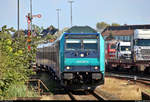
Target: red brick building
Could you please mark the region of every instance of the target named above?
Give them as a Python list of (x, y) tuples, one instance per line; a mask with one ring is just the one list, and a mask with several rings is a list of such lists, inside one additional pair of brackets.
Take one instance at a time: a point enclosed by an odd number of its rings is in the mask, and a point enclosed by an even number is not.
[(103, 30), (102, 35), (104, 38), (105, 40), (111, 33), (112, 35), (116, 40), (129, 41), (131, 40), (131, 36), (133, 35), (135, 29), (150, 29), (150, 25), (125, 25), (121, 26), (109, 26)]

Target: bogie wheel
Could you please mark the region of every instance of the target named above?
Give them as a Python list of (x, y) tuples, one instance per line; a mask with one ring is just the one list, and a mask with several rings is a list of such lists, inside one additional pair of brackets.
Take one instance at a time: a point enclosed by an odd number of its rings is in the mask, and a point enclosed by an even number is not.
[(138, 69), (135, 67), (133, 67), (132, 70), (133, 74), (137, 74), (138, 73)]
[(85, 91), (89, 94), (94, 92), (94, 90), (92, 89), (90, 89)]
[(147, 67), (144, 71), (145, 74), (150, 74), (150, 67)]

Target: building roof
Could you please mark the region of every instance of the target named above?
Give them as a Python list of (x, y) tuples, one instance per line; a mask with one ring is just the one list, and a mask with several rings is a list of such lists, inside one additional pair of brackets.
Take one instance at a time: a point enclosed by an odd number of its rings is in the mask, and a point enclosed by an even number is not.
[(113, 36), (117, 36), (122, 35), (123, 36), (132, 35), (134, 32), (134, 30), (114, 30), (112, 31), (108, 30), (104, 32), (103, 31), (102, 36), (109, 36), (111, 32)]
[(132, 35), (135, 29), (150, 29), (150, 25), (125, 25), (121, 26), (109, 26), (103, 30), (102, 35), (104, 36), (108, 36), (111, 32), (113, 36), (114, 34), (115, 36), (120, 35), (124, 36), (127, 35)]
[(45, 29), (40, 33), (44, 35), (42, 36), (45, 36), (49, 34), (53, 35), (59, 30), (57, 29), (53, 28), (55, 29)]

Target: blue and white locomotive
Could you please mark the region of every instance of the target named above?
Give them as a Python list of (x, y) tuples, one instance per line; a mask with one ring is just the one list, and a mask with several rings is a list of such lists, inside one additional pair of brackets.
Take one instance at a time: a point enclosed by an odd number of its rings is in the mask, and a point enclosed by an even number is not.
[(52, 74), (56, 79), (60, 80), (61, 84), (67, 86), (72, 89), (88, 89), (92, 90), (96, 88), (96, 86), (103, 84), (104, 84), (105, 66), (105, 59), (104, 44), (104, 40), (100, 33), (88, 26), (73, 26), (65, 32), (63, 33), (59, 39), (55, 40), (55, 42), (51, 43), (44, 44), (40, 44), (37, 49), (38, 49), (36, 58), (36, 62), (38, 66), (51, 70)]

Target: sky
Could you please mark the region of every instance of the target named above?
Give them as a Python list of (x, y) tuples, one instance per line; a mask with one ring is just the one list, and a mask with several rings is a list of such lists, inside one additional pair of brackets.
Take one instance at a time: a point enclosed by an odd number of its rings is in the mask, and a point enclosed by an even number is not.
[[(88, 25), (94, 28), (96, 28), (96, 24), (97, 22), (101, 22), (103, 21), (109, 24), (113, 23), (113, 22), (121, 24), (121, 25), (126, 24), (130, 25), (143, 24), (150, 24), (150, 14), (149, 12), (150, 8), (149, 3), (150, 5), (150, 0), (73, 0), (74, 2), (72, 5), (72, 9), (73, 25), (84, 26)], [(61, 9), (61, 10), (59, 14), (60, 25), (59, 23), (60, 29), (62, 29), (66, 27), (70, 27), (70, 5), (67, 0), (32, 0), (32, 14), (35, 15), (40, 14), (43, 16), (40, 18), (33, 18), (33, 24), (46, 28), (51, 25), (55, 26), (57, 29), (58, 23), (57, 18), (57, 14), (56, 9)], [(2, 25), (6, 25), (9, 27), (13, 27), (17, 30), (17, 0), (0, 0), (0, 27), (4, 26)], [(30, 12), (30, 0), (20, 0), (20, 29), (27, 29), (27, 20), (25, 16)]]

